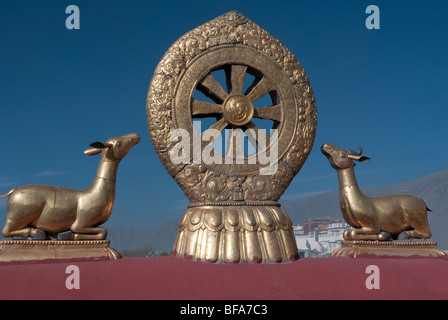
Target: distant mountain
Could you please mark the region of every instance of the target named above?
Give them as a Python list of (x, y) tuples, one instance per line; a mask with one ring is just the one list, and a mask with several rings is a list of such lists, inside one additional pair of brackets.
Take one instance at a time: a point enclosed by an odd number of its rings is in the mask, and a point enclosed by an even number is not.
[(145, 228), (125, 227), (111, 227), (107, 228), (108, 232), (108, 239), (111, 241), (110, 246), (119, 251), (125, 249), (136, 249), (144, 247), (149, 244), (153, 246), (155, 251), (164, 251), (169, 253), (172, 250), (177, 232), (177, 228), (179, 221), (170, 221), (157, 226)]

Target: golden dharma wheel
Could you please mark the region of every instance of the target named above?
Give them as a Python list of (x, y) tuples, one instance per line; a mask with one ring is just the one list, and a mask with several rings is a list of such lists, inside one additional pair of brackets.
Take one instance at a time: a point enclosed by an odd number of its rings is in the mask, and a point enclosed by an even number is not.
[(316, 108), (313, 93), (305, 72), (293, 54), (275, 38), (238, 12), (229, 12), (185, 34), (168, 49), (156, 69), (149, 88), (146, 107), (149, 131), (154, 148), (165, 167), (192, 203), (180, 222), (174, 250), (176, 255), (191, 259), (218, 262), (276, 262), (296, 260), (297, 252), (290, 219), (277, 202), (306, 160), (312, 148), (316, 131)]

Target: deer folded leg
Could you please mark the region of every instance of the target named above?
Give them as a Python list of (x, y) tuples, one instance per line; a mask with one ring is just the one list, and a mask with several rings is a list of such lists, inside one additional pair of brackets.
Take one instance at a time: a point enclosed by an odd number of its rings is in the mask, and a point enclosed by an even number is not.
[(72, 239), (77, 240), (101, 240), (105, 239), (107, 235), (107, 231), (105, 228), (101, 227), (87, 227), (81, 228), (77, 227), (73, 228), (71, 229), (73, 233)]
[(2, 235), (5, 237), (34, 237), (35, 234), (37, 230), (36, 228), (25, 228), (17, 230), (15, 230), (9, 227), (8, 224), (6, 224), (2, 231)]
[(351, 240), (382, 240), (382, 236), (379, 229), (375, 229), (366, 227), (362, 227), (364, 228), (352, 229), (349, 232), (349, 236)]
[(425, 203), (425, 209), (418, 212), (409, 212), (410, 210), (407, 211), (405, 215), (406, 219), (410, 226), (410, 230), (406, 230), (405, 232), (408, 233), (409, 237), (412, 238), (427, 239), (431, 238), (432, 234), (428, 222), (426, 210), (427, 210)]
[(432, 234), (430, 230), (414, 230), (416, 229), (412, 230), (405, 231), (409, 236), (410, 238), (427, 239), (431, 238)]

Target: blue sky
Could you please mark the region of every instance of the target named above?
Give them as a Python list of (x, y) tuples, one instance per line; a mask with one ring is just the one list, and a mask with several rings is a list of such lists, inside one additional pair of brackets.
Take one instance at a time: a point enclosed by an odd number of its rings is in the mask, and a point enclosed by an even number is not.
[[(190, 30), (228, 11), (238, 10), (280, 40), (299, 60), (308, 74), (317, 101), (318, 127), (314, 147), (309, 158), (282, 198), (297, 202), (311, 195), (337, 189), (337, 175), (319, 149), (325, 141), (351, 150), (361, 145), (372, 161), (355, 167), (361, 187), (378, 187), (410, 181), (448, 168), (447, 127), (448, 24), (446, 17), (448, 2), (444, 1), (231, 1), (76, 1), (23, 1), (1, 0), (0, 7), (0, 193), (5, 193), (11, 188), (27, 184), (43, 184), (80, 189), (88, 187), (94, 177), (99, 158), (85, 156), (83, 152), (90, 143), (131, 132), (139, 133), (142, 140), (121, 163), (118, 175), (115, 211), (105, 226), (149, 226), (181, 218), (188, 202), (182, 191), (163, 168), (152, 147), (147, 128), (145, 104), (147, 91), (155, 68), (165, 52), (177, 39)], [(369, 30), (365, 27), (366, 7), (372, 3), (380, 8), (380, 30)], [(65, 27), (66, 7), (73, 4), (80, 8), (80, 30), (69, 30)], [(0, 221), (5, 221), (6, 199), (0, 199)]]

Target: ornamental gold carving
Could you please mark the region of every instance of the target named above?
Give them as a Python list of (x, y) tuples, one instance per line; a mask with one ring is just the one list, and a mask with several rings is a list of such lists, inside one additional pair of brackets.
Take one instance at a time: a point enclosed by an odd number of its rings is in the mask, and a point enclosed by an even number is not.
[[(166, 169), (182, 189), (187, 197), (195, 206), (188, 209), (180, 223), (175, 248), (176, 254), (193, 259), (209, 260), (215, 262), (277, 262), (293, 260), (297, 253), (289, 217), (276, 203), (305, 162), (312, 148), (316, 131), (316, 107), (312, 89), (304, 70), (293, 54), (279, 41), (240, 13), (235, 11), (227, 13), (188, 32), (174, 43), (165, 54), (156, 68), (148, 91), (146, 108), (149, 133), (155, 150)], [(216, 161), (208, 162), (197, 156), (218, 139), (204, 140), (204, 134), (211, 128), (219, 133), (232, 132), (227, 141), (227, 152), (215, 147), (211, 153)], [(193, 137), (199, 137), (199, 147), (191, 141), (187, 146), (191, 151), (188, 161), (180, 163), (172, 160), (172, 155), (179, 153), (177, 133), (180, 128)], [(243, 131), (256, 152), (250, 155), (248, 151), (238, 150), (238, 134)], [(259, 118), (273, 124), (271, 130), (260, 130), (257, 124)], [(210, 117), (214, 122), (207, 124), (204, 133), (194, 123)], [(269, 156), (275, 156), (275, 162), (261, 161)], [(225, 75), (225, 81), (215, 75), (219, 72)], [(233, 254), (225, 254), (224, 246)], [(229, 232), (236, 232), (233, 239)]]

